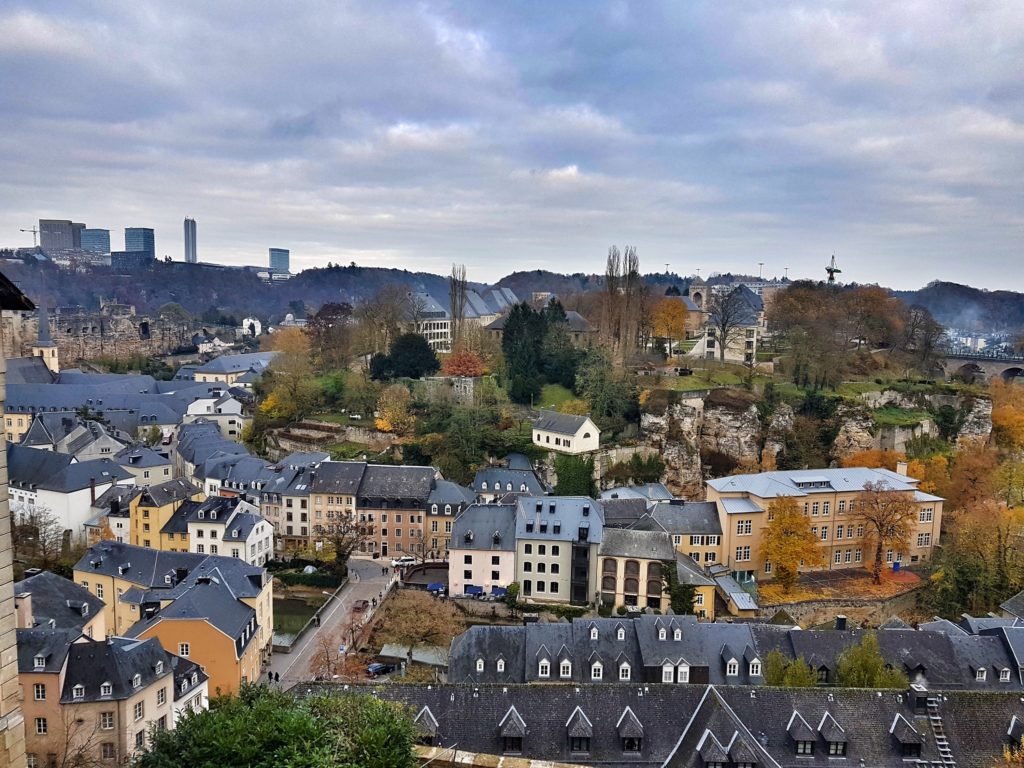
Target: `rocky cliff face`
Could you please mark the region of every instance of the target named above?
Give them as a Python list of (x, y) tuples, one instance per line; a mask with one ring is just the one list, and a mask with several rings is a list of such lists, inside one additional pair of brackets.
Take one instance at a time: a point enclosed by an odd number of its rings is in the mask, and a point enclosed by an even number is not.
[(795, 414), (792, 407), (785, 402), (776, 407), (769, 419), (767, 427), (763, 451), (777, 461), (785, 448), (786, 434), (792, 430), (794, 422)]
[(738, 463), (756, 465), (760, 458), (762, 426), (756, 405), (751, 405), (741, 410), (725, 406), (712, 406), (705, 404), (703, 424), (700, 433), (700, 447), (702, 451), (719, 453), (732, 459)]
[(648, 444), (657, 449), (666, 465), (666, 485), (673, 493), (686, 498), (701, 498), (703, 494), (703, 477), (699, 449), (699, 433), (703, 412), (703, 401), (698, 398), (669, 405), (662, 414), (646, 413), (641, 414), (641, 434)]
[(971, 404), (957, 438), (957, 446), (969, 441), (988, 441), (992, 431), (992, 402), (987, 398), (975, 398)]
[(835, 459), (839, 460), (851, 454), (875, 448), (874, 425), (870, 412), (858, 406), (842, 405), (837, 409), (836, 416), (840, 424), (838, 433), (833, 443), (832, 454)]

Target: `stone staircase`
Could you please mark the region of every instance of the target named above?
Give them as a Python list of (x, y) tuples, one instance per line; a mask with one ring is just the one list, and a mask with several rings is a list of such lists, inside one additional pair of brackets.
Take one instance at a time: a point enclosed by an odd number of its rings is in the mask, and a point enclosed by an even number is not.
[(928, 718), (935, 740), (942, 764), (948, 766), (955, 766), (956, 762), (951, 751), (948, 740), (945, 733), (943, 721), (939, 709), (939, 699), (935, 697), (929, 697), (927, 700), (927, 710)]

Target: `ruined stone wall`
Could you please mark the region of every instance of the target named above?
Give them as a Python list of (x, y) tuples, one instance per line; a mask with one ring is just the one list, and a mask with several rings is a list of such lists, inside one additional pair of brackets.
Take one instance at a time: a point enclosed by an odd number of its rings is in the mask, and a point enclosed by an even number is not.
[[(76, 360), (102, 358), (124, 358), (139, 354), (150, 355), (163, 355), (182, 345), (188, 344), (198, 327), (189, 324), (137, 315), (131, 311), (74, 312), (59, 311), (51, 314), (49, 319), (52, 338), (58, 347), (62, 368), (74, 367)], [(16, 323), (12, 317), (10, 323), (12, 332), (17, 336), (17, 342), (12, 343), (11, 356), (26, 356), (31, 354), (31, 347), (38, 334), (38, 317), (27, 317)], [(5, 330), (9, 320), (4, 316)], [(14, 325), (20, 325), (16, 332)]]

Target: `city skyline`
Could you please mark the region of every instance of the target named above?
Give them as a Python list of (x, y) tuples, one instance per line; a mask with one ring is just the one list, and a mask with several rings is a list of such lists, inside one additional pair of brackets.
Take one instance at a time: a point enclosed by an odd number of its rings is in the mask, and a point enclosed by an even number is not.
[[(1, 54), (10, 87), (1, 95), (0, 245), (31, 245), (31, 234), (18, 232), (40, 218), (71, 219), (114, 230), (142, 220), (162, 233), (156, 256), (183, 257), (183, 211), (204, 222), (204, 261), (258, 264), (272, 241), (292, 244), (294, 271), (331, 262), (448, 272), (452, 262), (466, 263), (472, 280), (489, 281), (512, 269), (600, 272), (609, 245), (636, 245), (645, 271), (742, 272), (821, 278), (833, 252), (847, 281), (913, 288), (939, 278), (990, 288), (1024, 289), (1024, 281), (1004, 269), (1019, 256), (1024, 101), (1018, 75), (1024, 48), (1024, 14), (1018, 6), (953, 3), (937, 13), (928, 5), (778, 3), (767, 6), (566, 3), (558, 6), (439, 4), (264, 8), (250, 19), (253, 35), (233, 35), (235, 16), (217, 7), (156, 5), (144, 9), (58, 2), (44, 7), (17, 1), (0, 12), (0, 28), (11, 43)], [(268, 59), (259, 55), (264, 38), (273, 35), (284, 55)]]

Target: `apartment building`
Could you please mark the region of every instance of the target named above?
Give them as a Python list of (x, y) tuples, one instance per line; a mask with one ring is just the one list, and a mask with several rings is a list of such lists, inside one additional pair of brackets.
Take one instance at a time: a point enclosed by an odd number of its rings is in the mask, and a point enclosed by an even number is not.
[(449, 560), (454, 522), (474, 501), (475, 495), (472, 490), (447, 480), (436, 480), (427, 500), (425, 538), (425, 558), (429, 560)]
[(705, 567), (722, 562), (722, 528), (717, 505), (713, 502), (700, 502), (672, 500), (651, 505), (649, 511), (628, 527), (638, 530), (662, 531), (670, 535), (675, 550), (690, 557), (693, 561)]
[(441, 474), (432, 467), (378, 465), (368, 464), (365, 469), (357, 498), (357, 512), (362, 520), (366, 515), (366, 524), (372, 526), (372, 537), (367, 546), (368, 551), (378, 553), (383, 557), (395, 557), (407, 554), (421, 558), (425, 556), (424, 537), (424, 522), (428, 499), (436, 481), (442, 479)]
[(581, 605), (594, 601), (598, 592), (598, 552), (603, 539), (603, 509), (600, 503), (586, 497), (535, 497), (523, 496), (518, 498), (516, 513), (516, 579), (520, 584), (522, 598), (529, 600), (566, 603)]
[(448, 594), (457, 595), (503, 595), (511, 583), (516, 580), (516, 505), (472, 504), (455, 519), (451, 537)]
[(175, 704), (186, 699), (191, 707), (205, 710), (208, 700), (206, 675), (200, 666), (167, 653), (156, 639), (103, 638), (94, 640), (71, 629), (36, 629), (17, 630), (19, 677), (27, 726), (26, 747), (28, 768), (43, 768), (50, 765), (96, 765), (125, 763), (147, 744), (151, 732), (176, 727)]
[(183, 512), (189, 543), (188, 551), (199, 554), (222, 555), (240, 559), (252, 566), (261, 567), (274, 556), (273, 527), (258, 514), (258, 508), (237, 497), (214, 496), (199, 502), (189, 502), (178, 511)]
[(130, 528), (130, 543), (137, 546), (169, 550), (176, 547), (187, 549), (187, 538), (173, 529), (164, 530), (182, 504), (189, 500), (197, 500), (202, 498), (201, 490), (184, 479), (176, 478), (147, 488), (129, 504)]
[[(93, 546), (74, 567), (74, 580), (105, 601), (104, 612), (108, 634), (141, 637), (158, 636), (164, 646), (217, 672), (211, 680), (211, 689), (234, 690), (245, 680), (254, 680), (262, 662), (270, 658), (273, 632), (273, 580), (264, 569), (232, 557), (163, 551), (108, 541)], [(194, 654), (189, 635), (194, 633), (202, 638)], [(199, 583), (204, 589), (191, 591)]]
[(917, 490), (918, 480), (905, 474), (905, 464), (897, 473), (886, 469), (844, 468), (770, 472), (727, 477), (708, 481), (706, 488), (707, 501), (716, 503), (722, 534), (722, 560), (738, 581), (748, 581), (757, 577), (770, 578), (773, 566), (763, 555), (761, 534), (771, 518), (770, 506), (778, 497), (792, 497), (802, 509), (819, 539), (827, 569), (863, 567), (874, 556), (863, 522), (857, 517), (860, 496), (868, 484), (883, 484), (894, 493), (906, 496), (917, 507), (916, 526), (911, 535), (907, 553), (888, 548), (882, 557), (887, 567), (929, 559), (939, 542), (943, 499)]
[(676, 555), (670, 535), (663, 532), (607, 528), (604, 532), (599, 551), (600, 575), (600, 598), (605, 605), (615, 608), (622, 606), (663, 610), (668, 606), (665, 590), (667, 576), (666, 569), (674, 567)]

